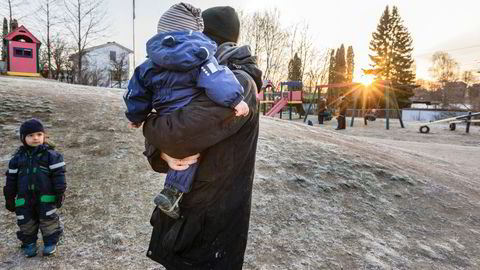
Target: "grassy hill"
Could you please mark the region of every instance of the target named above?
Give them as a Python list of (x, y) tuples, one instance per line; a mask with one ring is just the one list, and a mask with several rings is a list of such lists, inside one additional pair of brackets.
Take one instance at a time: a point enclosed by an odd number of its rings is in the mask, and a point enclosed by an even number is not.
[[(479, 171), (476, 167), (464, 170), (458, 163), (413, 151), (405, 151), (366, 139), (292, 122), (262, 117), (258, 148), (249, 239), (244, 269), (480, 269), (480, 188)], [(153, 197), (162, 188), (164, 176), (151, 171), (143, 155), (143, 138), (140, 130), (131, 130), (126, 127), (121, 90), (71, 85), (47, 80), (0, 77), (0, 170), (5, 171), (11, 155), (19, 145), (18, 128), (21, 122), (31, 117), (41, 118), (51, 139), (65, 156), (68, 186), (65, 204), (60, 214), (65, 226), (65, 235), (55, 257), (26, 259), (22, 255), (16, 235), (15, 215), (1, 207), (0, 212), (0, 269), (163, 269), (145, 256), (151, 232), (149, 220), (153, 207)], [(434, 150), (436, 146), (427, 142), (421, 144)], [(470, 152), (479, 146), (466, 146)]]

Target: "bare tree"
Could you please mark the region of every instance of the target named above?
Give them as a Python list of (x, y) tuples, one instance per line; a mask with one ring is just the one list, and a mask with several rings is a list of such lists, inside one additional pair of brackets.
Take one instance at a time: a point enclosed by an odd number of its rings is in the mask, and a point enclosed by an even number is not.
[(50, 66), (52, 75), (54, 79), (58, 80), (62, 77), (67, 73), (68, 67), (69, 62), (68, 60), (68, 56), (72, 50), (68, 43), (58, 35), (53, 39), (52, 45), (51, 54), (53, 61), (53, 66)]
[(128, 61), (128, 56), (126, 53), (122, 53), (119, 57), (118, 59), (111, 59), (110, 62), (110, 73), (111, 77), (110, 80), (114, 82), (115, 82), (118, 87), (118, 88), (122, 88), (122, 83), (128, 79), (128, 68), (129, 70)]
[(437, 80), (439, 82), (442, 84), (442, 102), (445, 107), (448, 103), (447, 99), (449, 87), (446, 87), (447, 83), (455, 81), (457, 78), (458, 64), (448, 53), (439, 51), (435, 53), (432, 57), (432, 61), (433, 65), (430, 69), (430, 71)]
[(250, 15), (242, 11), (239, 13), (241, 24), (240, 37), (239, 42), (241, 43), (251, 45), (253, 55), (258, 56), (263, 50), (263, 45), (262, 40), (263, 42), (262, 32), (260, 27), (260, 23), (261, 13), (257, 11)]
[(320, 83), (321, 84), (327, 83), (328, 79), (329, 63), (329, 50), (321, 51), (314, 48), (311, 53), (308, 59), (308, 69), (306, 73), (307, 82), (311, 89), (315, 89), (313, 88)]
[(36, 9), (36, 17), (35, 15), (36, 24), (40, 27), (39, 32), (43, 33), (41, 38), (46, 47), (46, 59), (50, 70), (52, 66), (51, 58), (52, 60), (52, 49), (51, 38), (53, 27), (61, 23), (62, 19), (61, 19), (59, 6), (60, 0), (37, 0), (38, 6)]
[(288, 58), (286, 60), (284, 53), (286, 49), (288, 40), (288, 32), (281, 27), (280, 20), (280, 13), (278, 9), (272, 9), (274, 10), (264, 11), (262, 15), (259, 19), (259, 24), (262, 34), (264, 51), (265, 67), (263, 68), (264, 74), (264, 78), (273, 78), (274, 80), (286, 75)]
[(468, 85), (472, 85), (471, 84), (476, 82), (477, 80), (476, 76), (474, 71), (468, 70), (470, 71), (465, 71), (461, 74), (461, 78), (463, 82), (464, 82)]
[(76, 59), (75, 59), (77, 67), (77, 79), (84, 81), (88, 80), (82, 80), (83, 76), (82, 73), (84, 69), (82, 61), (85, 51), (86, 46), (96, 39), (103, 36), (108, 28), (105, 22), (106, 16), (106, 11), (104, 7), (105, 0), (64, 0), (66, 11), (65, 26), (71, 35), (77, 47)]
[(308, 68), (307, 65), (313, 62), (307, 61), (307, 59), (312, 57), (313, 49), (313, 42), (311, 36), (312, 36), (310, 32), (309, 31), (309, 25), (304, 23), (300, 33), (300, 38), (298, 44), (298, 54), (302, 61), (302, 72), (301, 76), (303, 82), (304, 78), (305, 72)]
[(429, 69), (437, 80), (442, 83), (451, 82), (456, 80), (457, 76), (458, 68), (458, 64), (448, 53), (444, 52), (436, 52), (432, 57), (432, 62), (433, 66)]

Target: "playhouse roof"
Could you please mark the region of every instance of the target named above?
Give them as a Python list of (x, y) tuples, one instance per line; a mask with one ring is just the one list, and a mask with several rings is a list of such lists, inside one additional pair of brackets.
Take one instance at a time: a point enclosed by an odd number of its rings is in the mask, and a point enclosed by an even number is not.
[(11, 32), (6, 36), (5, 37), (6, 40), (10, 41), (14, 39), (17, 36), (21, 35), (29, 37), (32, 41), (32, 42), (37, 44), (41, 44), (41, 42), (30, 32), (22, 25), (15, 30)]

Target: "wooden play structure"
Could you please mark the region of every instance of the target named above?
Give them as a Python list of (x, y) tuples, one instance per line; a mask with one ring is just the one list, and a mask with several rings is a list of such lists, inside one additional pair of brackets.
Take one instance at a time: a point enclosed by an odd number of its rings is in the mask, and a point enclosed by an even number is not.
[(39, 49), (41, 45), (40, 41), (22, 25), (4, 37), (7, 42), (7, 75), (22, 76), (40, 76), (39, 71)]
[(297, 113), (301, 116), (305, 115), (305, 111), (303, 107), (304, 101), (304, 97), (303, 86), (302, 82), (298, 81), (289, 81), (285, 82), (280, 82), (280, 91), (276, 92), (272, 84), (267, 84), (257, 96), (260, 101), (260, 105), (262, 106), (262, 110), (264, 115), (274, 117), (278, 113), (280, 113), (280, 118), (282, 118), (284, 108), (288, 106), (289, 114), (289, 119), (292, 119), (293, 108), (295, 108)]

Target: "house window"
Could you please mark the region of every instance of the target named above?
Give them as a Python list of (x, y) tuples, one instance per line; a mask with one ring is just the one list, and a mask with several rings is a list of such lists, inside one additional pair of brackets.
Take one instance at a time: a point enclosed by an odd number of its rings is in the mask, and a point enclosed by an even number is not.
[(13, 49), (15, 58), (16, 57), (31, 58), (33, 57), (33, 54), (32, 49), (23, 48), (19, 48), (15, 47)]
[(116, 51), (110, 51), (110, 60), (112, 61), (116, 61)]

